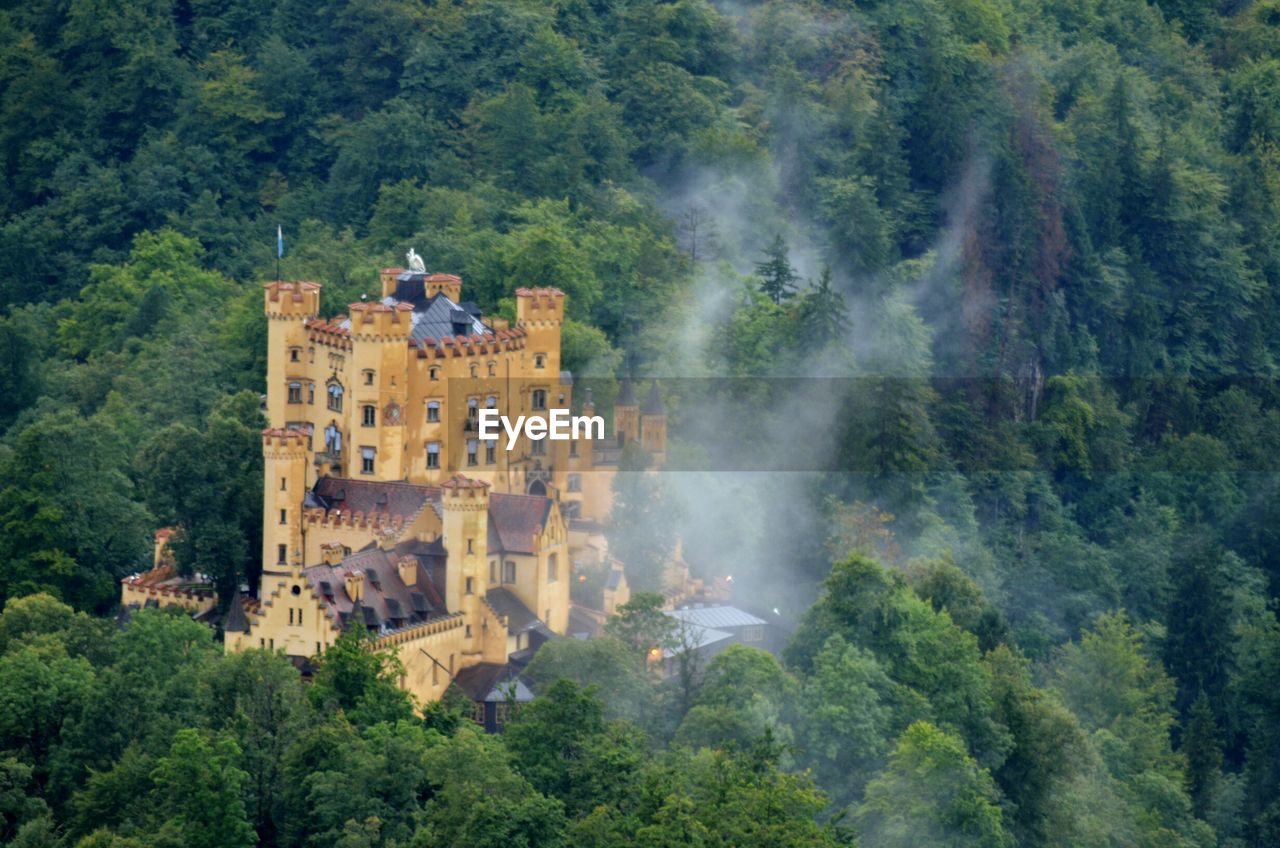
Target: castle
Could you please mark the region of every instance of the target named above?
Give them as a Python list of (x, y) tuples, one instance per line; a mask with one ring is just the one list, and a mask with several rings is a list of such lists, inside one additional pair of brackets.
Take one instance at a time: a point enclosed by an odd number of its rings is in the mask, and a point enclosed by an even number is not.
[[(423, 270), (382, 270), (380, 300), (350, 304), (348, 315), (324, 320), (317, 283), (275, 281), (264, 285), (268, 338), (266, 412), (270, 426), (264, 432), (263, 570), (256, 598), (234, 597), (224, 623), (226, 650), (257, 648), (282, 651), (303, 666), (351, 627), (365, 628), (378, 647), (396, 647), (405, 672), (400, 685), (424, 702), (438, 699), (455, 679), (499, 680), (510, 667), (519, 668), (543, 642), (569, 631), (574, 569), (608, 570), (608, 611), (627, 599), (620, 565), (610, 559), (599, 525), (610, 509), (612, 481), (623, 445), (636, 440), (660, 464), (666, 452), (666, 415), (655, 385), (642, 409), (627, 379), (613, 410), (614, 434), (607, 442), (521, 439), (514, 447), (479, 439), (478, 409), (495, 407), (506, 417), (546, 415), (573, 406), (573, 376), (559, 367), (565, 294), (553, 288), (517, 288), (515, 323), (483, 316), (474, 304), (461, 300), (461, 278)], [(145, 576), (126, 578), (125, 591), (139, 596), (165, 588)], [(585, 416), (595, 412), (589, 392), (580, 407)]]

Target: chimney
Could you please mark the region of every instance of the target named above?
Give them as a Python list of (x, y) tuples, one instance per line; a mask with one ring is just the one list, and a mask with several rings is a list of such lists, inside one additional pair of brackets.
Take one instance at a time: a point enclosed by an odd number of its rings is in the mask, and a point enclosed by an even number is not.
[(352, 569), (346, 574), (345, 581), (346, 593), (353, 603), (362, 601), (363, 597), (364, 582), (365, 580), (363, 571), (356, 569)]
[(330, 566), (336, 566), (340, 564), (344, 556), (344, 549), (342, 545), (335, 543), (325, 543), (321, 545), (321, 555), (323, 563)]
[(416, 586), (418, 573), (418, 567), (417, 560), (411, 556), (404, 556), (399, 559), (397, 564), (400, 578), (405, 585), (411, 587)]
[(395, 548), (397, 532), (391, 527), (385, 527), (377, 531), (377, 540), (379, 548), (384, 551), (389, 551)]
[(382, 297), (395, 296), (397, 288), (397, 277), (405, 270), (401, 268), (385, 268), (380, 270), (380, 277)]

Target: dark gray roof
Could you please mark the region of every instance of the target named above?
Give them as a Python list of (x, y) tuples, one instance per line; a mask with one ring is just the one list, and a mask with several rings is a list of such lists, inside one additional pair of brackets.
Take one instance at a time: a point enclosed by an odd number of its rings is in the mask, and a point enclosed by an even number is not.
[(641, 413), (648, 415), (661, 415), (666, 413), (665, 406), (660, 395), (656, 381), (655, 379), (651, 384), (650, 390)]
[(230, 601), (229, 608), (223, 623), (224, 632), (248, 632), (250, 628), (244, 609), (243, 597), (237, 588)]
[(480, 663), (458, 671), (452, 682), (474, 701), (480, 702), (501, 703), (506, 701), (509, 688), (514, 684), (515, 700), (522, 702), (532, 700), (533, 694), (508, 665), (495, 663)]
[(637, 406), (637, 401), (632, 382), (629, 375), (624, 377), (620, 384), (615, 406)]
[[(383, 298), (382, 302), (387, 305), (393, 305), (398, 302), (410, 303), (413, 308), (411, 320), (411, 338), (419, 342), (429, 338), (435, 343), (442, 337), (482, 335), (493, 331), (481, 321), (481, 311), (476, 303), (469, 301), (455, 303), (441, 291), (427, 298), (425, 291), (425, 282), (428, 275), (420, 272), (404, 272), (397, 277), (397, 287), (394, 295)], [(340, 325), (346, 328), (350, 326), (348, 321)]]
[(485, 598), (497, 613), (507, 618), (508, 628), (509, 633), (518, 633), (531, 628), (540, 622), (537, 616), (512, 592), (504, 588), (489, 589)]
[[(416, 624), (447, 613), (444, 602), (446, 568), (443, 550), (432, 544), (414, 540), (387, 551), (376, 546), (348, 555), (338, 566), (316, 565), (304, 569), (304, 576), (330, 612), (344, 625), (353, 618), (352, 612), (360, 611), (355, 619), (380, 632), (389, 632)], [(346, 592), (346, 577), (354, 569), (364, 573), (363, 599), (356, 603)], [(400, 572), (399, 561), (407, 556), (414, 570), (414, 585), (405, 584)]]

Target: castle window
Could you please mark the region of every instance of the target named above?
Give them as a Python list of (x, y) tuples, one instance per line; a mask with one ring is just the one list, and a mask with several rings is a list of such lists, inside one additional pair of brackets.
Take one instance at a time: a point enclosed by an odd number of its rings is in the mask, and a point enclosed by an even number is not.
[(488, 372), (488, 376), (492, 377), (496, 376), (496, 367), (497, 365), (496, 361), (490, 361), (487, 365)]
[(490, 583), (497, 583), (497, 577), (496, 570), (497, 564), (496, 560), (491, 560), (489, 566), (490, 566), (489, 573), (489, 579)]
[(543, 369), (545, 366), (545, 355), (540, 353), (534, 355), (534, 367), (538, 369)]
[(569, 449), (569, 457), (578, 457), (579, 455), (578, 445), (576, 440), (570, 440)]
[(534, 410), (545, 410), (547, 406), (547, 391), (544, 389), (533, 389), (531, 396), (531, 405)]
[(465, 583), (465, 594), (470, 595), (474, 594), (474, 577), (467, 577)]
[(301, 349), (297, 347), (292, 347), (289, 349), (290, 359), (291, 362), (299, 362), (301, 358)]
[(467, 538), (467, 554), (474, 554), (474, 540), (471, 538)]
[(492, 409), (497, 408), (497, 396), (493, 395), (489, 395), (486, 399), (486, 407)]
[(361, 461), (362, 459), (361, 473), (366, 474), (374, 474), (374, 467), (376, 451), (374, 447), (361, 447)]
[(308, 358), (310, 363), (314, 363), (315, 359), (315, 349), (313, 345), (308, 348)]
[(495, 464), (496, 458), (496, 440), (488, 440), (485, 444), (485, 463), (491, 465)]
[(436, 442), (426, 444), (426, 468), (440, 468), (440, 444)]
[(465, 637), (469, 639), (472, 637), (472, 628), (469, 624), (465, 626)]
[(294, 608), (289, 608), (288, 613), (289, 611), (289, 625), (294, 625), (295, 613)]
[(478, 455), (478, 441), (474, 439), (469, 439), (467, 442), (467, 462), (469, 466), (474, 466), (478, 464), (477, 453)]
[(343, 391), (341, 384), (334, 382), (328, 385), (328, 409), (335, 411), (342, 411)]
[(371, 405), (366, 405), (362, 407), (362, 422), (363, 426), (368, 427), (376, 426), (376, 408)]
[(302, 384), (299, 382), (290, 382), (288, 385), (288, 398), (287, 402), (291, 404), (298, 404), (302, 402)]
[(503, 580), (504, 583), (512, 584), (516, 582), (516, 563), (510, 560), (504, 561)]
[[(298, 584), (291, 587), (291, 594), (296, 597), (301, 595), (301, 588)], [(301, 619), (301, 612), (299, 612), (299, 619)]]
[(283, 491), (287, 490), (287, 478), (283, 476), (280, 480), (280, 490)]
[(335, 424), (330, 424), (325, 430), (325, 441), (326, 451), (332, 454), (340, 454), (342, 449), (342, 434)]
[(283, 525), (287, 524), (287, 510), (282, 508), (279, 512), (279, 524)]
[(549, 583), (557, 582), (558, 578), (558, 563), (557, 554), (553, 553), (548, 556), (547, 565), (547, 578)]
[(437, 401), (429, 401), (427, 404), (427, 422), (439, 422), (440, 418), (440, 403)]
[(308, 397), (307, 404), (314, 404), (315, 398), (315, 383), (309, 382), (307, 386), (308, 390)]
[(363, 371), (364, 385), (369, 386), (374, 385), (375, 377), (375, 371), (371, 369), (367, 369)]
[(546, 439), (530, 439), (530, 454), (534, 456), (546, 456)]
[(478, 399), (474, 397), (468, 398), (468, 404), (467, 419), (470, 424), (474, 424), (478, 418)]
[(285, 564), (287, 557), (287, 544), (278, 544), (278, 564)]
[(433, 365), (429, 370), (429, 381), (438, 381), (439, 377), (439, 367)]
[(472, 363), (470, 366), (470, 375), (472, 379), (478, 377), (478, 364)]
[(581, 478), (579, 474), (569, 474), (568, 477), (567, 486), (569, 492), (581, 492)]

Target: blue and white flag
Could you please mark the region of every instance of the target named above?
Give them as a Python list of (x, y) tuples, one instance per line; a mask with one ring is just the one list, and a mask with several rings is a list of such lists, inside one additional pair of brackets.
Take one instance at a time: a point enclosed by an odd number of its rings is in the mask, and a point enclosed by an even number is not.
[(278, 225), (277, 240), (277, 258), (283, 258), (284, 248), (284, 242), (282, 230), (282, 227)]

